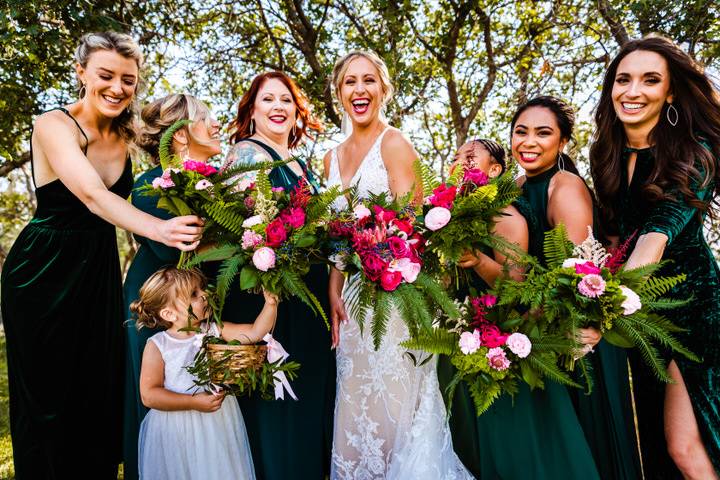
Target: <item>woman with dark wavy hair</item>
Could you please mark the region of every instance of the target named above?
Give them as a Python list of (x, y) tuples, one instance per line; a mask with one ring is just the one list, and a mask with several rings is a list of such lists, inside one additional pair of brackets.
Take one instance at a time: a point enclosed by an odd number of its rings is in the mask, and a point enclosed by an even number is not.
[[(268, 480), (281, 479), (286, 480), (323, 479), (329, 472), (335, 390), (335, 356), (331, 348), (331, 336), (322, 319), (295, 297), (282, 302), (279, 307), (277, 323), (273, 334), (290, 353), (291, 359), (301, 364), (303, 373), (292, 384), (298, 400), (288, 399), (269, 402), (253, 398), (240, 398), (240, 405), (245, 417), (257, 478)], [(287, 159), (292, 156), (292, 150), (310, 135), (309, 131), (323, 128), (312, 113), (308, 99), (292, 79), (282, 72), (272, 71), (257, 75), (239, 103), (237, 116), (231, 124), (233, 145), (224, 167), (239, 163)], [(241, 292), (235, 288), (226, 299), (225, 310), (229, 319), (236, 322), (252, 323), (264, 305), (258, 295)], [(316, 178), (304, 161), (297, 159), (270, 171), (269, 177), (273, 187), (282, 187), (289, 191), (304, 180), (317, 189)], [(313, 265), (304, 280), (328, 311), (327, 289), (328, 271), (324, 265)]]
[(714, 209), (720, 174), (720, 103), (717, 90), (702, 69), (682, 50), (665, 38), (653, 36), (632, 41), (625, 45), (608, 67), (595, 117), (597, 127), (590, 153), (591, 169), (606, 228), (631, 245), (627, 267), (632, 268), (662, 260), (666, 262), (660, 273), (666, 275), (686, 274), (688, 279), (669, 293), (675, 298), (694, 299), (686, 306), (667, 312), (667, 316), (685, 331), (677, 335), (681, 341), (702, 359), (701, 363), (668, 356), (668, 370), (675, 383), (665, 385), (658, 383), (633, 351), (631, 358), (641, 446), (646, 479), (678, 478), (680, 473), (686, 479), (717, 479), (720, 466), (720, 364), (720, 272), (703, 235), (703, 221)]

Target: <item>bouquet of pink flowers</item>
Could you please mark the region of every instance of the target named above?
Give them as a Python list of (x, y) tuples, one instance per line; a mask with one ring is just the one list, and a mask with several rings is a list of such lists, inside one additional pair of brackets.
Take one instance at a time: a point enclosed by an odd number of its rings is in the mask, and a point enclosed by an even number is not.
[[(670, 277), (654, 276), (663, 263), (652, 264), (631, 270), (623, 268), (623, 257), (627, 244), (612, 255), (594, 238), (590, 226), (588, 238), (577, 247), (568, 240), (565, 227), (561, 225), (546, 233), (545, 244), (546, 267), (534, 259), (523, 283), (504, 278), (495, 287), (503, 301), (523, 304), (535, 312), (538, 320), (548, 326), (552, 331), (574, 337), (578, 328), (595, 327), (601, 331), (605, 340), (616, 346), (638, 348), (647, 364), (653, 369), (659, 379), (670, 381), (663, 361), (657, 350), (657, 344), (695, 360), (696, 356), (680, 344), (673, 335), (679, 328), (657, 312), (685, 304), (688, 300), (660, 298), (685, 279), (685, 275)], [(571, 359), (567, 364), (572, 365), (575, 359)]]
[(422, 272), (425, 239), (417, 229), (415, 212), (408, 199), (392, 201), (384, 194), (370, 197), (367, 201), (351, 200), (351, 208), (338, 214), (328, 225), (330, 251), (328, 258), (340, 270), (358, 274), (350, 277), (358, 292), (350, 306), (353, 314), (362, 327), (369, 312), (373, 311), (372, 332), (376, 348), (380, 345), (385, 330), (390, 309), (393, 304), (399, 309), (411, 332), (431, 328), (435, 310), (439, 308), (453, 314), (456, 310), (442, 287), (429, 276)]
[(525, 382), (532, 388), (540, 388), (544, 386), (543, 378), (547, 377), (564, 384), (577, 386), (567, 374), (558, 367), (557, 360), (561, 355), (571, 352), (575, 344), (567, 337), (555, 335), (543, 330), (508, 305), (499, 306), (496, 296), (490, 293), (480, 296), (468, 297), (460, 307), (461, 315), (459, 319), (444, 319), (443, 325), (431, 332), (418, 335), (402, 344), (408, 348), (425, 351), (432, 354), (447, 354), (456, 370), (454, 379), (450, 382), (448, 409), (451, 403), (456, 385), (462, 380), (466, 383), (473, 398), (478, 416), (485, 412), (499, 396), (506, 393), (513, 396), (517, 391), (519, 382)]

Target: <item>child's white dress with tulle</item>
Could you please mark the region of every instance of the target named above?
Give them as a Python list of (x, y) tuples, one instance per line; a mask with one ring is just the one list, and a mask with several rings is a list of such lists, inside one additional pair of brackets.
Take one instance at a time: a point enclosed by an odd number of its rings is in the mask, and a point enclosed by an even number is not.
[[(255, 479), (253, 464), (244, 421), (236, 399), (228, 395), (219, 410), (209, 413), (192, 410), (182, 411), (162, 411), (151, 409), (141, 424), (139, 437), (139, 466), (140, 478), (147, 480), (202, 480)], [(194, 358), (200, 347), (202, 335), (183, 339), (175, 339), (163, 331), (148, 339), (158, 347), (164, 362), (164, 388), (174, 392), (186, 394), (200, 390), (193, 384), (193, 378), (184, 367), (193, 363)]]

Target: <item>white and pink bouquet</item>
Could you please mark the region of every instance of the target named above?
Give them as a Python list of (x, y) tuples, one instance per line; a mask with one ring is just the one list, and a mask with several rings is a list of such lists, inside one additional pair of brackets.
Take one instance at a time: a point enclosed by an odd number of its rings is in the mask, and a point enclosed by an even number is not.
[[(685, 275), (663, 277), (654, 275), (663, 264), (657, 263), (630, 270), (624, 268), (623, 263), (629, 242), (611, 254), (594, 237), (589, 226), (587, 239), (577, 246), (568, 240), (564, 226), (560, 225), (547, 233), (544, 244), (546, 265), (532, 260), (524, 282), (517, 282), (507, 279), (498, 282), (496, 289), (506, 302), (522, 304), (536, 315), (538, 322), (555, 332), (575, 338), (576, 331), (581, 328), (594, 327), (601, 331), (604, 340), (619, 347), (638, 348), (647, 364), (653, 369), (659, 379), (670, 381), (658, 347), (665, 348), (696, 360), (695, 356), (680, 344), (672, 334), (681, 330), (657, 312), (681, 306), (689, 301), (662, 297), (685, 279)], [(567, 363), (571, 366), (576, 358)], [(577, 358), (580, 352), (573, 354)]]

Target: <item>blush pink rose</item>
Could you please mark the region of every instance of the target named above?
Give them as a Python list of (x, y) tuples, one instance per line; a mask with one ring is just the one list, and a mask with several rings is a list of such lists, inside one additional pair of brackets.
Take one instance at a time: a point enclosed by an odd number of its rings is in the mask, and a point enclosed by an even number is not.
[(510, 350), (514, 354), (521, 358), (525, 358), (529, 355), (531, 351), (532, 345), (528, 337), (524, 334), (516, 332), (510, 335), (507, 339), (505, 344)]
[(252, 259), (254, 265), (257, 269), (261, 271), (266, 272), (270, 269), (275, 267), (276, 256), (274, 250), (268, 247), (262, 247), (254, 252)]
[(197, 190), (205, 190), (213, 186), (213, 184), (209, 181), (205, 179), (202, 179), (196, 183), (195, 188)]
[(425, 216), (425, 224), (428, 229), (432, 231), (435, 231), (440, 229), (447, 225), (451, 218), (451, 211), (444, 207), (434, 207), (428, 211), (428, 212)]
[(258, 245), (262, 242), (262, 236), (251, 230), (244, 230), (242, 237), (242, 243), (241, 245), (243, 249), (253, 248)]
[(606, 284), (602, 277), (596, 274), (586, 274), (578, 283), (578, 291), (584, 296), (590, 298), (597, 298), (605, 292)]
[(392, 261), (388, 267), (388, 270), (394, 272), (400, 272), (403, 279), (408, 283), (413, 283), (417, 278), (421, 269), (421, 264), (410, 260), (409, 258), (401, 258), (401, 259)]
[(380, 277), (380, 283), (382, 288), (386, 291), (394, 291), (398, 287), (402, 280), (402, 274), (399, 272), (387, 270), (383, 271)]
[(505, 344), (508, 337), (508, 335), (501, 332), (499, 328), (495, 325), (491, 324), (483, 327), (482, 328), (480, 333), (482, 345), (491, 348), (499, 347)]
[(462, 352), (467, 355), (474, 353), (478, 350), (481, 344), (479, 333), (477, 329), (473, 332), (463, 332), (460, 337), (459, 342), (459, 346)]
[(283, 222), (281, 218), (277, 218), (267, 225), (265, 232), (266, 236), (266, 244), (270, 247), (277, 247), (281, 245), (287, 238), (287, 233)]
[(353, 212), (355, 219), (360, 220), (369, 217), (372, 213), (366, 206), (362, 204), (358, 204), (354, 209)]
[(637, 293), (625, 286), (621, 285), (619, 287), (625, 299), (622, 303), (622, 307), (624, 311), (624, 315), (630, 315), (636, 312), (642, 307), (642, 303), (640, 298)]
[(490, 367), (496, 370), (501, 371), (508, 369), (511, 363), (507, 357), (504, 350), (500, 347), (491, 348), (487, 353), (486, 358), (488, 359), (488, 363)]

